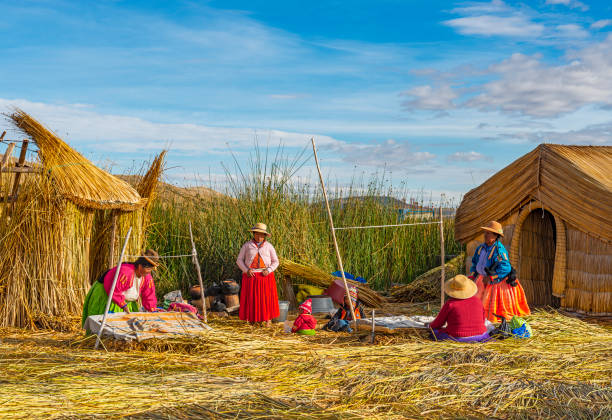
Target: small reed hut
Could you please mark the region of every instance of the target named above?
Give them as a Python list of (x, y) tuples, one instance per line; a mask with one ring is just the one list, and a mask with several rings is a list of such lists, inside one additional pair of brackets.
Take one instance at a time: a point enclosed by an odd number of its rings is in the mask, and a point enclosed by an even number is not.
[(571, 146), (542, 144), (534, 150), (518, 159), (466, 194), (456, 214), (455, 237), (467, 245), (467, 266), (477, 246), (484, 239), (479, 227), (491, 220), (499, 220), (504, 230), (503, 244), (508, 248), (510, 261), (517, 271), (531, 306), (549, 305), (592, 315), (612, 315), (612, 146)]
[[(16, 142), (4, 141), (0, 143), (0, 149), (6, 146), (0, 167), (0, 326), (30, 327), (53, 325), (53, 318), (80, 314), (84, 298), (91, 284), (101, 273), (114, 264), (130, 225), (134, 229), (127, 248), (127, 254), (139, 255), (143, 248), (148, 218), (148, 204), (152, 199), (163, 167), (164, 151), (156, 158), (148, 172), (141, 178), (136, 188), (95, 166), (56, 135), (23, 111), (18, 110), (8, 117), (28, 139)], [(35, 162), (26, 161), (26, 153), (29, 144), (37, 149)], [(21, 143), (20, 159), (10, 157), (15, 145)]]

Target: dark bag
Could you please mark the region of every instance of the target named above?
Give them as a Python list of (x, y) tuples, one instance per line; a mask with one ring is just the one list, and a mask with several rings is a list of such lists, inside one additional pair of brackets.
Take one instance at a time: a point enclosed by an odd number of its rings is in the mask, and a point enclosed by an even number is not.
[(507, 284), (508, 284), (512, 287), (516, 287), (517, 285), (517, 274), (516, 270), (512, 267), (510, 272), (506, 279)]
[(494, 314), (497, 318), (501, 319), (500, 325), (490, 332), (490, 336), (501, 340), (512, 337), (511, 327), (506, 321), (505, 317), (495, 314)]

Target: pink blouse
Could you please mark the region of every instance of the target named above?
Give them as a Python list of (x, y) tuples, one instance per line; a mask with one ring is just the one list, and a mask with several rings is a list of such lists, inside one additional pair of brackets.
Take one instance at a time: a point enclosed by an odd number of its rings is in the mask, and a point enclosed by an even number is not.
[(257, 245), (252, 239), (244, 244), (241, 249), (236, 262), (243, 273), (247, 272), (258, 252), (266, 267), (272, 273), (279, 265), (279, 261), (275, 250), (271, 243), (265, 241), (259, 248)]
[[(114, 303), (121, 307), (125, 306), (126, 302), (124, 293), (132, 287), (135, 276), (135, 265), (131, 263), (123, 263), (121, 267), (115, 288), (113, 293), (112, 300)], [(152, 311), (156, 309), (157, 305), (157, 301), (155, 292), (155, 288), (152, 276), (149, 274), (144, 277), (141, 284), (139, 292), (140, 298), (144, 307), (147, 311)], [(104, 279), (104, 288), (107, 294), (109, 294), (116, 271), (117, 266), (108, 271)]]

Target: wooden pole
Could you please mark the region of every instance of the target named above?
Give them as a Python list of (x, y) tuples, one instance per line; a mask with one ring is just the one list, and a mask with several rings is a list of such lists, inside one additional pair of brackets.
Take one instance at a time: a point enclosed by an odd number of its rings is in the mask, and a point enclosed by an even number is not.
[(127, 233), (119, 259), (115, 274), (108, 297), (103, 318), (100, 329), (98, 333), (94, 349), (98, 349), (100, 343), (101, 335), (105, 326), (106, 320), (112, 299), (113, 294), (115, 289), (121, 266), (127, 245), (132, 231), (132, 227), (131, 226)]
[[(15, 146), (15, 143), (10, 143), (7, 148), (1, 160), (0, 161), (0, 184), (2, 183), (1, 178), (2, 177), (1, 173), (5, 171), (5, 167), (8, 167), (11, 155)], [(7, 196), (6, 201), (7, 203), (11, 202), (11, 196)], [(7, 193), (8, 195), (8, 190)]]
[(319, 176), (320, 181), (322, 188), (329, 220), (333, 241), (337, 258), (345, 289), (346, 296), (349, 297), (349, 303), (350, 311), (352, 315), (355, 327), (354, 330), (357, 331), (357, 322), (352, 301), (350, 295), (347, 281), (344, 272), (342, 260), (339, 250), (334, 227), (332, 215), (329, 204), (326, 190), (319, 164), (315, 143), (314, 138), (311, 139), (315, 161)]
[(371, 333), (371, 343), (374, 344), (375, 340), (375, 309), (372, 309), (372, 321), (371, 328), (372, 326)]
[(15, 143), (10, 143), (8, 146), (6, 151), (1, 161), (0, 162), (0, 168), (3, 168), (9, 164), (9, 160), (15, 146)]
[[(20, 185), (20, 181), (21, 173), (16, 173), (14, 177), (14, 181), (13, 188), (10, 197), (12, 201), (12, 203), (10, 212), (11, 216), (14, 211), (17, 199), (19, 189)], [(19, 159), (15, 167), (21, 167), (25, 164), (26, 155), (29, 143), (28, 139), (24, 139), (22, 143), (20, 155)]]
[(444, 306), (445, 296), (444, 288), (445, 282), (445, 250), (444, 233), (443, 214), (442, 209), (443, 211), (443, 200), (444, 194), (441, 195), (440, 206), (440, 236), (441, 258), (441, 306)]
[(207, 323), (207, 314), (206, 305), (205, 294), (201, 272), (200, 265), (198, 260), (196, 246), (193, 238), (191, 222), (190, 220), (189, 225), (189, 229), (190, 237), (192, 245), (192, 258), (197, 274), (200, 287), (204, 322)]

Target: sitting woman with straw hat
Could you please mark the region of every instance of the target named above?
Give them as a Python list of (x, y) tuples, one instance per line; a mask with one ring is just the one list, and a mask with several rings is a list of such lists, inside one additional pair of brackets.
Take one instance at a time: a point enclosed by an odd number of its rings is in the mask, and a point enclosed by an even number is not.
[(485, 310), (485, 317), (492, 322), (499, 321), (496, 316), (502, 316), (509, 321), (514, 315), (519, 316), (529, 315), (530, 311), (523, 288), (516, 277), (516, 273), (512, 268), (509, 261), (508, 253), (499, 239), (504, 236), (501, 224), (495, 221), (491, 221), (486, 226), (481, 228), (484, 232), (485, 242), (478, 246), (472, 259), (472, 264), (469, 277), (476, 283), (478, 290), (477, 296), (481, 299)]
[[(133, 263), (122, 263), (116, 285), (112, 297), (109, 313), (126, 312), (140, 312), (138, 301), (140, 300), (145, 310), (152, 312), (157, 310), (157, 301), (154, 282), (151, 273), (159, 264), (159, 257), (156, 251), (149, 249)], [(82, 321), (83, 326), (88, 316), (104, 314), (109, 295), (117, 268), (116, 266), (103, 274), (92, 286), (87, 294), (83, 308)]]
[(485, 324), (485, 320), (484, 309), (481, 301), (477, 296), (478, 289), (475, 283), (463, 275), (458, 275), (445, 282), (444, 289), (449, 298), (444, 304), (436, 318), (429, 325), (434, 339), (439, 340), (450, 340), (464, 342), (482, 342), (490, 339)]
[(260, 322), (265, 322), (266, 326), (271, 326), (271, 320), (279, 316), (279, 308), (276, 284), (274, 272), (279, 265), (279, 261), (275, 249), (265, 238), (272, 236), (267, 230), (267, 226), (262, 223), (257, 223), (250, 230), (254, 238), (245, 243), (241, 249), (236, 262), (243, 274), (242, 279), (239, 315), (240, 319), (251, 323)]

